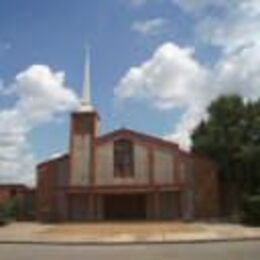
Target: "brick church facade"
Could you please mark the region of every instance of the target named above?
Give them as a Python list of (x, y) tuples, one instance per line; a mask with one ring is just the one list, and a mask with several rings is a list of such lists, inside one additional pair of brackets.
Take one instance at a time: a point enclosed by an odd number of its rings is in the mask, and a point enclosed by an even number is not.
[(90, 87), (88, 74), (84, 89), (83, 101), (78, 110), (73, 112), (71, 116), (71, 121), (69, 147), (69, 152), (57, 158), (40, 163), (37, 167), (37, 207), (36, 218), (41, 221), (56, 221), (60, 222), (69, 221), (138, 220), (186, 220), (214, 218), (218, 216), (218, 198), (217, 169), (213, 162), (206, 158), (195, 154), (182, 151), (177, 144), (152, 136), (127, 129), (120, 129), (104, 135), (98, 135), (98, 130), (100, 118), (98, 114), (90, 104)]

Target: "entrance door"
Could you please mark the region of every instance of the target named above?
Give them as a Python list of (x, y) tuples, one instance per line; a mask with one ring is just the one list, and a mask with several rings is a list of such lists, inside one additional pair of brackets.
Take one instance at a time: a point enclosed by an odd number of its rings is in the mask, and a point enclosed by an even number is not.
[(140, 194), (128, 195), (123, 194), (119, 195), (108, 195), (104, 196), (104, 216), (106, 220), (132, 220), (145, 219), (146, 217), (146, 197), (144, 194)]
[(86, 221), (88, 217), (88, 208), (87, 210), (88, 203), (87, 196), (84, 194), (74, 194), (69, 197), (69, 217), (71, 221), (78, 221), (76, 222)]

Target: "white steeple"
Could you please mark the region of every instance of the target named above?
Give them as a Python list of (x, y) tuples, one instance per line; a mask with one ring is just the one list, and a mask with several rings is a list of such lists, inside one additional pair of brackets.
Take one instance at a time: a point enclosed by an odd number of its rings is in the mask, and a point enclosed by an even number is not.
[(87, 45), (86, 50), (86, 54), (84, 72), (83, 91), (80, 105), (79, 110), (83, 112), (87, 112), (94, 111), (94, 109), (91, 104), (91, 87), (90, 68), (90, 55), (89, 48)]

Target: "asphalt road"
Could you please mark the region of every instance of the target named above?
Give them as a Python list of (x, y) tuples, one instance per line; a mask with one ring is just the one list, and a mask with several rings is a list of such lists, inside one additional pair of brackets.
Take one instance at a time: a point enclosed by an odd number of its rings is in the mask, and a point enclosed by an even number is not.
[(77, 259), (110, 260), (124, 259), (131, 260), (185, 260), (189, 259), (194, 260), (248, 260), (260, 260), (260, 241), (249, 242), (214, 243), (213, 243), (195, 244), (181, 244), (147, 245), (101, 246), (55, 246), (23, 245), (0, 245), (0, 260), (28, 260), (32, 259), (39, 260), (79, 260)]

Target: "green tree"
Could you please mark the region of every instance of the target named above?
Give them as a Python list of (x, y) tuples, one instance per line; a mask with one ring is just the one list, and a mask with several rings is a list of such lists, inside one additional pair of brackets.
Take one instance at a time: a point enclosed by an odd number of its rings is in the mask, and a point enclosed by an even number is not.
[(253, 102), (247, 103), (246, 110), (246, 127), (245, 127), (243, 143), (241, 149), (241, 155), (240, 155), (243, 167), (244, 175), (244, 187), (247, 192), (252, 195), (260, 194), (260, 160), (259, 162), (260, 154), (260, 98), (257, 102)]
[(208, 119), (200, 124), (194, 132), (192, 136), (193, 144), (193, 151), (205, 154), (217, 162), (219, 169), (219, 180), (222, 209), (224, 214), (235, 212), (238, 210), (243, 194), (256, 194), (260, 187), (259, 167), (260, 149), (260, 99), (256, 102), (244, 102), (240, 96), (233, 95), (231, 96), (223, 96), (212, 102), (208, 109)]

